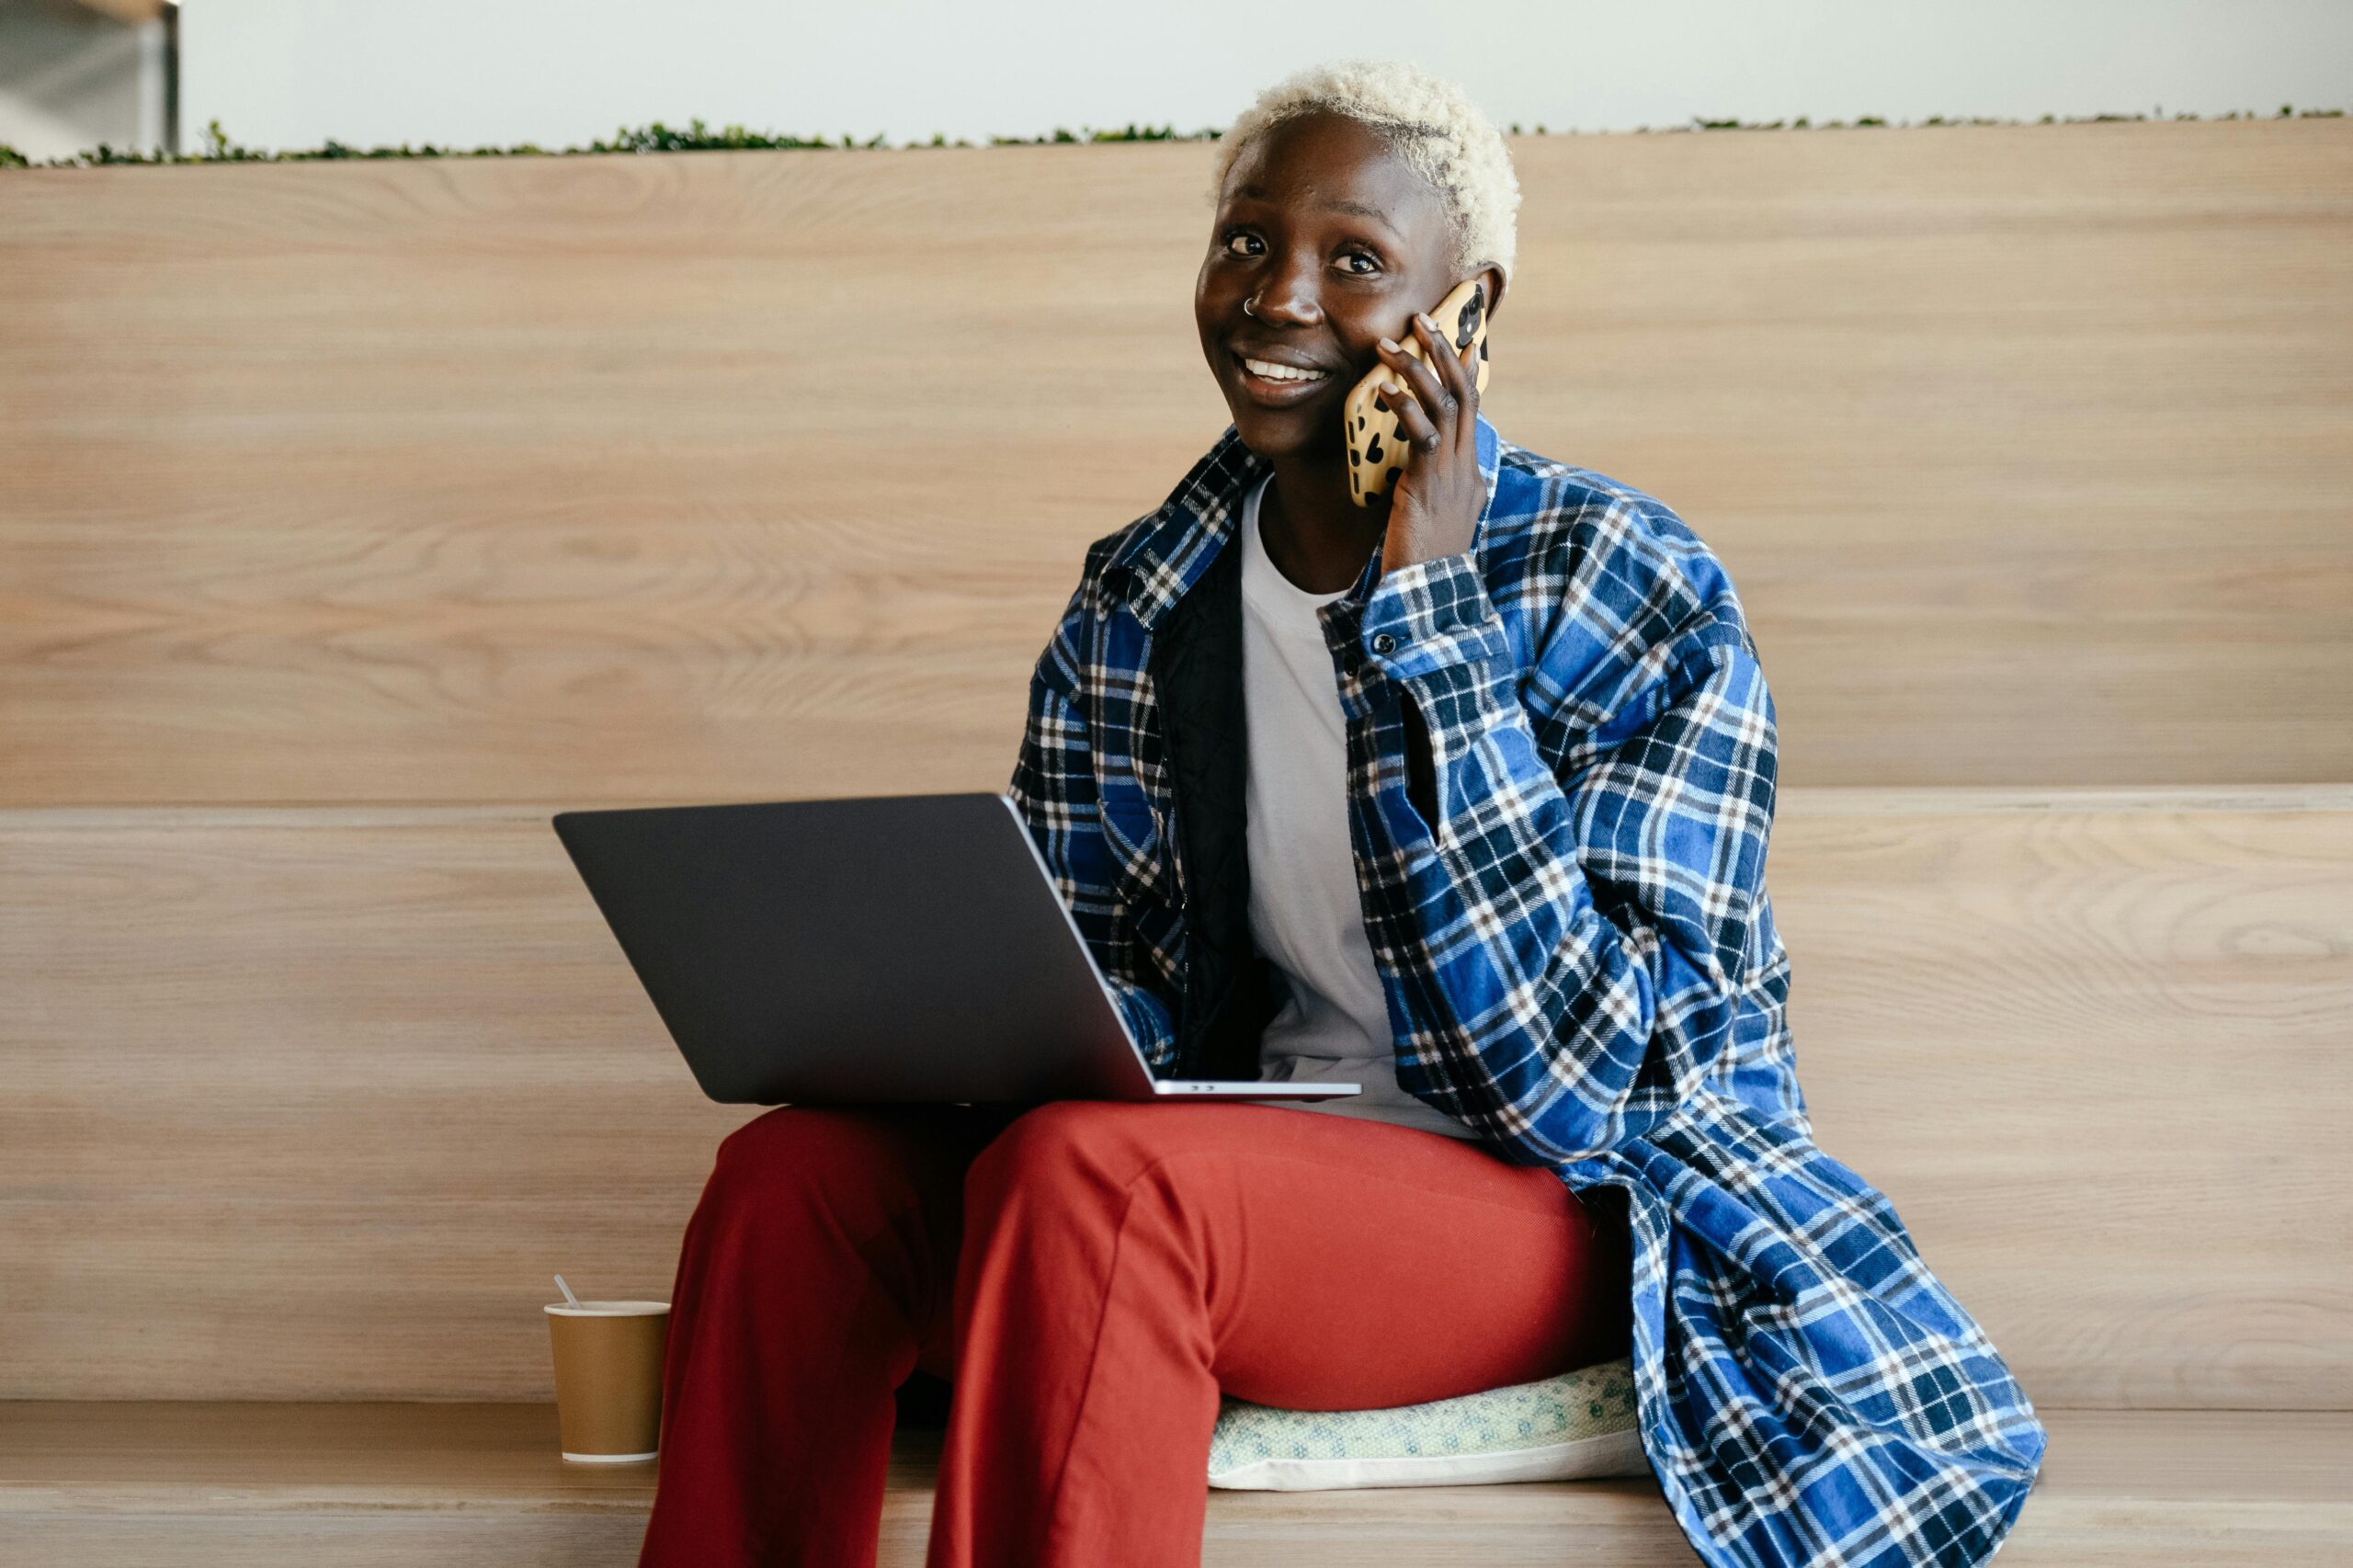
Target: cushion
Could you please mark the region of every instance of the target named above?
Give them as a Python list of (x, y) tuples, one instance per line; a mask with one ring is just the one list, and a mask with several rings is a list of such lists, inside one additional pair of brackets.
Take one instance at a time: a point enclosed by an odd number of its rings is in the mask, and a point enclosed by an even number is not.
[(1284, 1410), (1224, 1396), (1212, 1437), (1207, 1478), (1211, 1488), (1311, 1490), (1383, 1486), (1445, 1485), (1645, 1475), (1652, 1472), (1642, 1444), (1631, 1361), (1622, 1358), (1540, 1381), (1402, 1407), (1330, 1412)]

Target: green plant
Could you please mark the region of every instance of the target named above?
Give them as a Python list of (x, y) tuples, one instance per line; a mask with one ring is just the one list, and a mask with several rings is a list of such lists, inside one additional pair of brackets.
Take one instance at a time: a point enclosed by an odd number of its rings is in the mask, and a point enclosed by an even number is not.
[[(444, 148), (428, 143), (356, 148), (329, 138), (320, 148), (278, 152), (243, 146), (227, 136), (217, 118), (208, 124), (201, 151), (186, 153), (117, 150), (103, 142), (88, 152), (37, 163), (6, 143), (0, 143), (0, 169), (404, 158), (546, 156), (758, 150), (842, 150), (888, 147), (882, 132), (860, 142), (846, 131), (839, 140), (751, 131), (734, 123), (713, 131), (698, 117), (681, 131), (658, 120), (641, 128), (620, 127), (610, 139), (550, 150), (529, 142), (508, 147)], [(1172, 126), (1140, 126), (1131, 122), (1120, 128), (1072, 131), (1062, 126), (1037, 137), (991, 135), (987, 145), (1055, 145), (1132, 142), (1216, 141), (1224, 133), (1218, 127), (1181, 133)], [(1882, 128), (1891, 123), (1878, 115), (1814, 123), (1806, 117), (1759, 122), (1692, 117), (1691, 125), (1660, 127), (1659, 132)], [(2041, 116), (2037, 125), (2091, 123), (2165, 118), (2158, 115), (2105, 113), (2085, 117)], [(1918, 122), (1921, 127), (2029, 123), (2016, 119), (1936, 116)], [(2345, 108), (2296, 108), (2283, 103), (2277, 118), (2339, 118)], [(971, 147), (975, 142), (935, 132), (928, 142), (907, 142), (905, 147)], [(2213, 118), (2227, 120), (2262, 118), (2234, 111)], [(2173, 120), (2197, 120), (2195, 114), (2177, 113)], [(1548, 135), (1544, 123), (1536, 123), (1532, 134)], [(1509, 132), (1523, 135), (1521, 124), (1513, 121)], [(1634, 133), (1651, 133), (1646, 124)]]

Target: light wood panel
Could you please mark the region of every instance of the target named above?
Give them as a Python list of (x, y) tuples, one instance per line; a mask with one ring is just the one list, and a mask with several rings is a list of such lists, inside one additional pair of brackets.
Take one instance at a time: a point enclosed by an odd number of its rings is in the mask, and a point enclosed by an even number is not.
[[(1009, 771), (1028, 672), (1074, 579), (1084, 544), (1155, 506), (1227, 417), (1200, 358), (1188, 300), (1207, 236), (1208, 143), (33, 171), (0, 183), (0, 803), (654, 800), (998, 787)], [(1656, 494), (1724, 556), (1758, 630), (1791, 784), (2337, 781), (2353, 770), (2353, 123), (2302, 120), (1516, 139), (1524, 198), (1520, 272), (1498, 315), (1489, 411), (1507, 437)]]
[[(598, 1296), (666, 1297), (681, 1231), (721, 1135), (756, 1111), (704, 1102), (536, 808), (23, 810), (0, 814), (0, 967), (12, 980), (0, 1033), (0, 1393), (32, 1398), (542, 1398), (550, 1389), (541, 1304), (555, 1269)], [(1985, 1324), (2039, 1404), (2353, 1408), (2353, 1233), (2335, 1151), (2353, 1085), (2353, 787), (2222, 791), (1790, 790), (1783, 796), (1768, 881), (1791, 958), (1800, 1070), (1822, 1145), (1890, 1193), (1935, 1269)]]
[(551, 1392), (540, 1303), (556, 1298), (553, 1271), (596, 1297), (667, 1299), (681, 1233), (720, 1137), (757, 1111), (703, 1099), (542, 814), (463, 809), (19, 813), (0, 828), (0, 934), (14, 1004), (0, 1023), (0, 1392), (66, 1397), (514, 1397)]
[[(476, 1568), (633, 1563), (650, 1504), (655, 1467), (567, 1467), (557, 1459), (553, 1409), (542, 1404), (0, 1404), (0, 1552), (59, 1568), (137, 1562), (147, 1568), (335, 1563)], [(2000, 1553), (2003, 1563), (2220, 1565), (2223, 1568), (2332, 1568), (2353, 1553), (2353, 1507), (2341, 1483), (2353, 1465), (2353, 1415), (2260, 1412), (2096, 1413), (2045, 1411), (2052, 1442), (2040, 1478)], [(1654, 1482), (1633, 1480), (1285, 1494), (1209, 1492), (1204, 1564), (1413, 1565), (1416, 1568), (1552, 1568), (1570, 1559), (1646, 1568), (1680, 1568), (1694, 1559)], [(887, 1568), (921, 1563), (937, 1477), (938, 1434), (915, 1429), (898, 1435), (884, 1499), (881, 1562)]]
[(164, 9), (164, 0), (81, 0), (82, 4), (117, 21), (134, 26), (161, 19)]
[(2215, 792), (2099, 791), (1972, 797), (1973, 791), (1801, 790), (1788, 799), (1770, 858), (1770, 886), (1794, 963), (1790, 1014), (1817, 1141), (1890, 1195), (1936, 1268), (1980, 1314), (2037, 1401), (2074, 1406), (2353, 1408), (2353, 1237), (2335, 1131), (2353, 1093), (2353, 787)]

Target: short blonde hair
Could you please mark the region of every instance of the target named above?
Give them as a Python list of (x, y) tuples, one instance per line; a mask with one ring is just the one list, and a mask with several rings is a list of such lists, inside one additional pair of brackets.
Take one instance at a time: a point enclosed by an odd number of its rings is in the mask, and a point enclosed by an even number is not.
[(1233, 165), (1245, 151), (1284, 119), (1324, 110), (1356, 119), (1380, 132), (1398, 154), (1429, 181), (1443, 200), (1450, 225), (1450, 265), (1458, 277), (1492, 263), (1509, 279), (1514, 266), (1520, 191), (1507, 147), (1495, 127), (1458, 86), (1404, 61), (1347, 60), (1302, 69), (1265, 90), (1219, 141), (1210, 199), (1218, 201)]

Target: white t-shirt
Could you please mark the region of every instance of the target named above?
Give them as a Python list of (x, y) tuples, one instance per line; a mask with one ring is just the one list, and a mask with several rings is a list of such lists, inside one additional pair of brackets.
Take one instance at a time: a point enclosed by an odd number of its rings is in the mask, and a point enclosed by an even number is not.
[(1288, 976), (1293, 994), (1262, 1036), (1260, 1080), (1358, 1081), (1361, 1094), (1331, 1102), (1270, 1102), (1294, 1108), (1374, 1119), (1471, 1140), (1476, 1131), (1403, 1090), (1396, 1082), (1392, 1032), (1379, 975), (1366, 936), (1347, 819), (1345, 719), (1338, 694), (1338, 674), (1316, 610), (1347, 592), (1309, 593), (1285, 578), (1267, 554), (1259, 531), (1260, 503), (1272, 476), (1248, 493), (1241, 517), (1244, 674), (1248, 747), (1246, 812), (1250, 879), (1249, 918), (1258, 947)]

